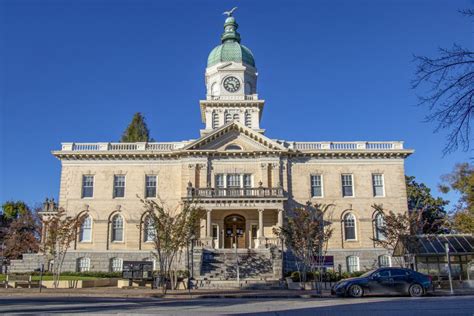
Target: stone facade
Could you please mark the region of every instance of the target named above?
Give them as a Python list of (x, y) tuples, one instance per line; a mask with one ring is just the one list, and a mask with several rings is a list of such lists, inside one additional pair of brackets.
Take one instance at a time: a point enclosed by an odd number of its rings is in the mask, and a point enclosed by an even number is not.
[[(72, 216), (90, 216), (90, 225), (86, 229), (86, 239), (81, 231), (68, 256), (65, 270), (77, 270), (79, 258), (90, 258), (89, 270), (110, 270), (113, 257), (128, 260), (151, 258), (152, 243), (146, 241), (146, 215), (138, 196), (161, 201), (169, 208), (174, 208), (185, 199), (194, 199), (207, 211), (201, 222), (195, 241), (194, 265), (201, 264), (200, 249), (215, 249), (230, 248), (236, 243), (238, 248), (281, 249), (280, 241), (273, 235), (273, 229), (280, 226), (293, 208), (310, 202), (336, 205), (326, 219), (333, 222), (334, 234), (329, 243), (329, 255), (334, 257), (334, 269), (366, 270), (379, 264), (379, 256), (386, 254), (385, 250), (377, 247), (372, 240), (376, 233), (376, 215), (371, 207), (375, 202), (394, 212), (407, 212), (404, 174), (404, 159), (414, 151), (403, 148), (403, 142), (297, 142), (271, 139), (265, 136), (259, 124), (265, 103), (257, 95), (257, 72), (254, 64), (248, 65), (250, 51), (245, 47), (245, 58), (239, 60), (240, 35), (236, 34), (237, 25), (233, 17), (227, 19), (219, 56), (210, 56), (213, 62), (206, 70), (206, 99), (200, 101), (201, 117), (205, 126), (197, 140), (161, 143), (63, 143), (61, 149), (52, 153), (62, 162), (59, 203)], [(146, 197), (149, 176), (156, 180), (156, 195)], [(353, 236), (345, 236), (346, 214), (351, 214)], [(116, 197), (117, 177), (122, 181), (124, 196)], [(116, 218), (121, 218), (120, 238), (113, 237), (116, 232)], [(352, 191), (352, 196), (344, 196), (343, 190)], [(285, 264), (286, 269), (291, 269), (291, 258)], [(281, 261), (277, 266), (277, 274), (281, 274)], [(237, 49), (234, 53), (227, 53), (230, 48)], [(320, 180), (313, 183), (312, 176)]]

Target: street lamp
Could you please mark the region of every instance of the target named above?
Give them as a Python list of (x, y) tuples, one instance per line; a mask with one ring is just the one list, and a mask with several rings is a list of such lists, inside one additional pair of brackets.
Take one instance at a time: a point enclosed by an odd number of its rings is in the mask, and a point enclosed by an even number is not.
[(237, 230), (234, 234), (234, 245), (236, 260), (236, 267), (237, 279), (237, 283), (238, 287), (240, 287), (240, 283), (239, 266), (239, 259), (237, 249)]
[(190, 258), (189, 247), (189, 243), (191, 243), (191, 260), (193, 260), (193, 248), (195, 236), (194, 235), (189, 236), (188, 242), (186, 243), (187, 261), (187, 267), (188, 275), (187, 282), (187, 286), (189, 294), (191, 294), (191, 278), (195, 277), (194, 276), (194, 268), (193, 270), (194, 265), (192, 261), (190, 270)]

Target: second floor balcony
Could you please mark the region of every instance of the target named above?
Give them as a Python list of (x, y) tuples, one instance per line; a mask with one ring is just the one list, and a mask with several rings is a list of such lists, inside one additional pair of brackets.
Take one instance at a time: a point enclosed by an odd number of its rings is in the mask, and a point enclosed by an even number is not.
[(195, 188), (191, 186), (188, 186), (187, 191), (187, 199), (231, 199), (240, 198), (244, 199), (275, 198), (284, 198), (285, 196), (283, 188), (279, 187), (272, 188), (264, 187), (260, 186), (255, 188)]

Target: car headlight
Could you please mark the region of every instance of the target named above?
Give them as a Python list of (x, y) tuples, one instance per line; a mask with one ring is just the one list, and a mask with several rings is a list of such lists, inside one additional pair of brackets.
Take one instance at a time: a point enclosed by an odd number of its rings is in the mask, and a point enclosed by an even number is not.
[(345, 281), (338, 283), (336, 286), (336, 288), (346, 287), (345, 286), (349, 283), (346, 281)]

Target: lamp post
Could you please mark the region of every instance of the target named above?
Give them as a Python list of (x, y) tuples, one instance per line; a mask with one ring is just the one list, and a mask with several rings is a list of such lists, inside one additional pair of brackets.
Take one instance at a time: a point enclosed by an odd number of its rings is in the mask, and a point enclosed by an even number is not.
[(450, 258), (449, 251), (449, 244), (447, 243), (445, 243), (445, 248), (447, 261), (448, 269), (448, 274), (450, 286), (450, 294), (452, 295), (454, 294), (453, 289), (452, 279), (451, 268)]
[(234, 245), (236, 260), (236, 269), (237, 283), (238, 287), (240, 287), (240, 283), (239, 266), (239, 259), (237, 249), (237, 232), (235, 232), (234, 237)]
[[(187, 286), (189, 295), (191, 295), (191, 278), (194, 278), (194, 271), (193, 252), (193, 248), (195, 236), (193, 235), (191, 235), (187, 243), (187, 257), (188, 275), (188, 279)], [(189, 245), (189, 241), (191, 244), (191, 270), (190, 267), (190, 260)]]

